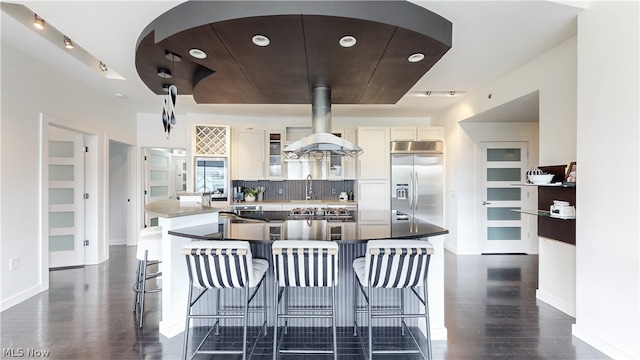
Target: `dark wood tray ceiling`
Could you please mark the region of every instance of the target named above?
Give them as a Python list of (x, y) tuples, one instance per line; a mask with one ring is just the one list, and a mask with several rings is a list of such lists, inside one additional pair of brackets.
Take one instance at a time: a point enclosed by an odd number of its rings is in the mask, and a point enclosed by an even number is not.
[[(311, 88), (318, 86), (330, 86), (333, 104), (395, 104), (451, 47), (452, 25), (448, 20), (417, 5), (402, 1), (188, 1), (160, 16), (145, 29), (139, 38), (136, 50), (136, 68), (141, 79), (155, 94), (164, 95), (163, 85), (176, 84), (179, 95), (193, 95), (195, 102), (203, 104), (311, 104)], [(356, 45), (350, 48), (342, 48), (337, 41), (346, 34), (357, 38)], [(253, 44), (251, 38), (256, 34), (265, 35), (270, 39), (270, 46), (260, 47)], [(191, 48), (202, 49), (208, 56), (201, 60), (188, 55)], [(412, 53), (423, 53), (426, 59), (411, 64), (407, 59)], [(172, 79), (163, 79), (156, 74), (161, 67), (172, 72)], [(166, 50), (181, 55), (181, 61), (173, 62), (165, 57)]]

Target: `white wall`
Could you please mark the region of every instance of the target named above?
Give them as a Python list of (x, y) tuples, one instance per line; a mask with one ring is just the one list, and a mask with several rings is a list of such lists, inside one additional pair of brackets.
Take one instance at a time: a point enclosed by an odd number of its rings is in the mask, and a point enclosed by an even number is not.
[(446, 138), (445, 143), (448, 150), (445, 154), (446, 168), (446, 226), (450, 231), (446, 247), (459, 253), (478, 254), (476, 241), (475, 206), (479, 198), (476, 192), (478, 179), (475, 169), (476, 152), (478, 148), (473, 135), (465, 132), (459, 122), (539, 90), (539, 164), (546, 165), (565, 164), (576, 159), (576, 150), (573, 135), (576, 131), (576, 95), (576, 38), (574, 37), (559, 45), (553, 49), (474, 93), (470, 94), (460, 102), (432, 121), (433, 126), (446, 126)]
[[(57, 73), (45, 64), (30, 58), (3, 43), (1, 67), (2, 105), (1, 111), (2, 131), (0, 135), (2, 172), (0, 176), (2, 198), (1, 207), (0, 236), (1, 306), (3, 310), (47, 288), (48, 284), (48, 266), (42, 267), (43, 262), (48, 264), (48, 253), (41, 259), (38, 253), (41, 247), (40, 210), (40, 130), (39, 126), (40, 113), (44, 113), (46, 118), (55, 119), (65, 125), (94, 135), (92, 144), (99, 155), (99, 160), (93, 173), (98, 178), (95, 182), (99, 212), (96, 227), (98, 242), (90, 244), (88, 258), (98, 261), (105, 259), (106, 239), (106, 175), (108, 138), (133, 143), (135, 134), (135, 115), (117, 99), (106, 98), (89, 91), (81, 85)], [(8, 271), (9, 258), (19, 257), (20, 267), (13, 271)], [(101, 78), (96, 75), (96, 81), (115, 81)]]
[(127, 217), (128, 181), (129, 179), (127, 157), (128, 153), (127, 145), (112, 141), (109, 144), (109, 187), (108, 192), (109, 206), (109, 245), (121, 245), (127, 243)]
[[(629, 2), (594, 2), (578, 17), (578, 95), (577, 158), (579, 173), (576, 201), (578, 205), (576, 260), (577, 271), (576, 288), (577, 293), (575, 335), (588, 342), (615, 359), (640, 359), (640, 204), (639, 178), (640, 150), (638, 143), (640, 132), (639, 90), (640, 86), (640, 29), (639, 22), (640, 6), (637, 1)], [(602, 179), (604, 174), (610, 174), (610, 178)]]

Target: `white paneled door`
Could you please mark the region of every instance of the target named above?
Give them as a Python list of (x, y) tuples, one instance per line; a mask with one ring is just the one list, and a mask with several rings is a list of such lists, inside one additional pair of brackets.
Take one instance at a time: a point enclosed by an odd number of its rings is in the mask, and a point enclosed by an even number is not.
[[(170, 199), (175, 192), (172, 188), (173, 178), (169, 175), (174, 174), (172, 164), (171, 153), (165, 150), (145, 149), (144, 155), (145, 181), (144, 186), (145, 204), (160, 200), (165, 200)], [(157, 217), (152, 217), (145, 213), (145, 227), (158, 226)]]
[(527, 142), (483, 142), (481, 147), (482, 155), (482, 164), (479, 194), (481, 204), (479, 206), (479, 230), (482, 253), (527, 253), (529, 248), (529, 239), (528, 222), (523, 220), (523, 216), (528, 216), (512, 210), (521, 210), (526, 202), (527, 195), (522, 186), (515, 186), (514, 184), (523, 183), (527, 165)]
[(84, 157), (84, 138), (83, 134), (63, 133), (57, 130), (51, 130), (48, 146), (49, 161), (48, 166), (48, 193), (49, 205), (48, 209), (49, 239), (49, 267), (54, 268), (85, 265), (85, 249), (84, 245), (85, 229), (85, 219), (84, 192), (85, 186)]

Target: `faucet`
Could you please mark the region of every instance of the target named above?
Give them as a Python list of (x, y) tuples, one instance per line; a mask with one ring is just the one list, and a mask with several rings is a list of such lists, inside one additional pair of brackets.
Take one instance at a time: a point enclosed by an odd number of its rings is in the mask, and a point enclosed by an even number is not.
[(305, 191), (306, 196), (306, 200), (311, 200), (312, 198), (313, 191), (312, 188), (312, 177), (310, 173), (306, 178)]

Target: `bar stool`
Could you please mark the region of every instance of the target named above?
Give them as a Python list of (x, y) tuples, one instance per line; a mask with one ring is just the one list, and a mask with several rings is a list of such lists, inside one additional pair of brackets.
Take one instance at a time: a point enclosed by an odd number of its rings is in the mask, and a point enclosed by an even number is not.
[[(198, 354), (242, 354), (242, 359), (247, 360), (247, 330), (249, 313), (262, 312), (264, 317), (261, 330), (267, 335), (267, 326), (266, 291), (263, 286), (263, 307), (250, 309), (249, 306), (263, 283), (269, 264), (266, 259), (253, 258), (249, 242), (243, 241), (197, 241), (183, 247), (182, 252), (186, 256), (189, 280), (189, 287), (183, 347), (183, 359), (187, 359), (188, 342), (191, 319), (216, 319), (215, 324), (211, 327), (193, 353), (191, 359)], [(243, 343), (242, 350), (200, 350), (214, 328), (218, 334), (219, 321), (221, 317), (225, 319), (243, 319)], [(221, 289), (233, 289), (242, 288), (244, 293), (243, 305), (242, 310), (232, 309), (220, 309), (219, 293)], [(216, 289), (217, 300), (214, 314), (192, 314), (192, 308), (209, 289)], [(194, 299), (194, 288), (203, 289)], [(252, 353), (259, 338), (257, 335), (252, 347), (250, 354)], [(250, 289), (254, 289), (250, 294)]]
[[(357, 336), (357, 312), (366, 312), (368, 323), (368, 359), (372, 359), (375, 354), (419, 353), (423, 359), (431, 358), (432, 354), (431, 343), (428, 300), (427, 278), (430, 256), (434, 252), (432, 244), (425, 240), (370, 240), (367, 244), (365, 257), (356, 258), (353, 262), (353, 268), (357, 278), (354, 289), (354, 336)], [(413, 350), (373, 350), (372, 319), (400, 318), (402, 335), (407, 330), (417, 348)], [(400, 305), (396, 307), (379, 307), (374, 310), (372, 287), (390, 289), (401, 289)], [(405, 318), (424, 318), (426, 322), (427, 354), (425, 355), (417, 340), (405, 323)], [(408, 287), (424, 306), (424, 313), (405, 314), (404, 305), (404, 292)], [(366, 310), (358, 310), (358, 288), (366, 301)], [(422, 286), (423, 290), (420, 295), (416, 289)]]
[[(337, 346), (335, 304), (335, 288), (338, 282), (338, 243), (329, 241), (285, 240), (277, 240), (272, 245), (272, 249), (275, 279), (274, 304), (274, 322), (273, 359), (277, 360), (279, 353), (315, 354), (332, 353), (337, 360)], [(284, 336), (287, 332), (289, 318), (322, 318), (331, 319), (333, 339), (333, 350), (287, 349), (280, 349), (278, 342), (278, 327), (279, 319), (285, 319)], [(288, 287), (331, 287), (331, 308), (297, 308), (289, 306), (288, 297)], [(284, 312), (280, 313), (279, 308), (284, 294)]]
[(150, 274), (146, 269), (151, 266), (160, 264), (162, 259), (162, 229), (159, 225), (142, 229), (138, 239), (136, 256), (137, 262), (136, 279), (132, 287), (134, 294), (133, 313), (137, 311), (139, 305), (139, 328), (143, 328), (144, 316), (145, 294), (158, 292), (162, 289), (158, 287), (151, 289), (147, 289), (146, 284), (148, 280), (156, 278), (162, 275), (159, 270)]

